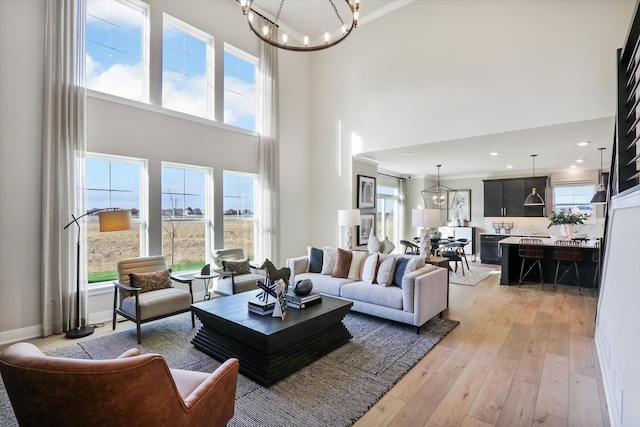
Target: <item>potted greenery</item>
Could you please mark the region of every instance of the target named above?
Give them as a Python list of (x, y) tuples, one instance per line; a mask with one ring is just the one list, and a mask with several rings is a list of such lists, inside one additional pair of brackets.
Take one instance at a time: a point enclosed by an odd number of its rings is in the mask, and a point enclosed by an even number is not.
[(561, 210), (557, 212), (553, 210), (549, 218), (550, 222), (547, 228), (557, 225), (561, 226), (561, 234), (569, 238), (572, 237), (575, 225), (584, 224), (584, 221), (588, 219), (591, 216), (588, 214), (570, 212), (570, 211)]

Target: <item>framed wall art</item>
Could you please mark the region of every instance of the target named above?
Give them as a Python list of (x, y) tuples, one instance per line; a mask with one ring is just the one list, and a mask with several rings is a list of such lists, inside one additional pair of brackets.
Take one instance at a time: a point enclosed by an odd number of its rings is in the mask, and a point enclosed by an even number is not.
[(460, 225), (464, 225), (465, 221), (471, 221), (471, 189), (464, 189), (466, 190), (447, 191), (447, 206), (449, 206), (447, 218), (447, 221), (459, 222)]
[(361, 213), (360, 218), (360, 224), (357, 228), (357, 246), (363, 246), (368, 244), (371, 231), (373, 229), (375, 236), (375, 213)]
[(376, 178), (362, 175), (357, 175), (357, 207), (362, 209), (365, 208), (375, 208), (376, 196)]

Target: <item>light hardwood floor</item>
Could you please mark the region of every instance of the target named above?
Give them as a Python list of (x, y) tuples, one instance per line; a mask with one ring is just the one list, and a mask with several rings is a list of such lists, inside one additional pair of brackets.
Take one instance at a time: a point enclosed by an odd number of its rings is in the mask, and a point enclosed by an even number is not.
[(354, 427), (391, 426), (465, 426), (608, 426), (609, 422), (595, 346), (594, 333), (597, 298), (578, 295), (577, 288), (559, 287), (556, 294), (549, 290), (542, 291), (540, 285), (499, 286), (499, 275), (495, 274), (475, 286), (450, 285), (450, 307), (443, 317), (461, 321), (459, 325), (415, 366), (370, 410), (356, 423)]
[[(398, 426), (425, 427), (466, 426), (609, 426), (607, 411), (594, 341), (596, 298), (578, 295), (577, 289), (562, 287), (555, 294), (548, 288), (543, 292), (539, 285), (513, 286), (499, 286), (499, 274), (494, 274), (476, 286), (450, 285), (450, 307), (443, 316), (460, 321), (459, 325), (412, 369), (373, 407), (356, 423), (354, 427)], [(76, 342), (60, 336), (29, 340), (45, 350)], [(112, 332), (111, 323), (107, 324), (85, 339)], [(132, 327), (131, 321), (118, 324), (117, 330)]]

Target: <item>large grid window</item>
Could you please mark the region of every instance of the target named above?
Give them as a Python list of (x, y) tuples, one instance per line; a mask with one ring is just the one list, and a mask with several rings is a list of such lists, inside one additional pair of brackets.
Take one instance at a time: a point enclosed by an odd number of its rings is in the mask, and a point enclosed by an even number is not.
[(148, 16), (148, 5), (138, 0), (87, 0), (86, 25), (86, 87), (98, 91), (148, 103)]
[(209, 169), (191, 166), (163, 163), (161, 180), (163, 231), (163, 253), (174, 271), (202, 268), (206, 261), (208, 218), (207, 201)]
[(253, 131), (256, 131), (256, 80), (258, 59), (230, 45), (225, 44), (224, 61), (224, 123), (232, 125)]
[(85, 191), (87, 212), (107, 208), (114, 208), (131, 210), (131, 230), (100, 233), (97, 213), (86, 217), (87, 255), (88, 275), (87, 279), (89, 283), (100, 282), (117, 279), (116, 262), (122, 259), (141, 256), (142, 241), (146, 235), (140, 230), (146, 230), (144, 216), (142, 210), (146, 203), (143, 199), (143, 189), (142, 178), (145, 167), (144, 161), (112, 156), (103, 156), (96, 154), (91, 154), (86, 157), (86, 187)]
[(254, 258), (255, 224), (254, 206), (255, 194), (255, 176), (230, 172), (224, 172), (223, 179), (224, 247), (229, 248), (243, 248), (245, 255), (252, 259)]
[(398, 244), (395, 239), (397, 235), (398, 226), (397, 215), (397, 192), (395, 188), (390, 186), (378, 185), (376, 197), (377, 199), (376, 232), (379, 238), (382, 239), (386, 237), (397, 246)]
[(587, 214), (590, 215), (589, 219), (584, 222), (587, 223), (595, 223), (595, 213), (594, 208), (590, 201), (595, 191), (595, 185), (570, 185), (568, 186), (555, 186), (553, 189), (553, 203), (555, 211), (563, 211), (573, 213)]
[(191, 26), (165, 14), (163, 28), (163, 68), (162, 103), (163, 107), (204, 118), (214, 119), (214, 96), (213, 37)]

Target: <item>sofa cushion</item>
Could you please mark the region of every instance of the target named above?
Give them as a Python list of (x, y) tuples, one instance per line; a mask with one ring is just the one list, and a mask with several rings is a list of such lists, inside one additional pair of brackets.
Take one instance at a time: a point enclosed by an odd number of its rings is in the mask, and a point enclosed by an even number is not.
[(367, 252), (357, 251), (352, 251), (352, 257), (351, 264), (349, 269), (348, 278), (355, 281), (361, 281), (361, 274), (362, 264), (365, 258), (368, 254)]
[(328, 275), (324, 275), (316, 273), (302, 273), (295, 276), (295, 281), (307, 279), (311, 280), (313, 284), (313, 292), (317, 292), (332, 296), (340, 297), (340, 290), (342, 286), (348, 283), (352, 283), (352, 280), (340, 278), (335, 278)]
[(229, 272), (234, 272), (238, 275), (249, 274), (251, 273), (250, 267), (248, 259), (241, 261), (231, 261), (223, 260), (222, 263), (224, 271)]
[(376, 283), (382, 286), (390, 286), (393, 281), (393, 274), (395, 269), (396, 259), (393, 255), (380, 254), (379, 256), (380, 260), (377, 273), (376, 274)]
[(362, 274), (362, 281), (366, 283), (371, 284), (375, 283), (377, 272), (379, 257), (379, 252), (374, 254), (370, 254), (364, 261), (363, 269)]
[(352, 259), (352, 252), (338, 248), (337, 251), (337, 256), (336, 263), (331, 275), (332, 277), (341, 278), (348, 278), (348, 276)]
[(347, 299), (364, 302), (377, 305), (391, 308), (401, 310), (403, 309), (403, 297), (401, 288), (393, 287), (371, 286), (363, 281), (345, 284), (341, 288), (341, 292), (340, 296)]
[(404, 257), (398, 257), (396, 260), (396, 265), (394, 273), (393, 280), (392, 284), (401, 288), (402, 288), (402, 280), (406, 270), (408, 264), (410, 260)]
[(162, 289), (171, 288), (172, 284), (170, 276), (170, 270), (147, 273), (129, 273), (130, 283), (132, 286), (140, 288), (140, 292), (147, 292)]
[(309, 272), (314, 273), (319, 273), (322, 271), (323, 259), (323, 251), (324, 250), (312, 247), (308, 247), (309, 257)]
[(321, 274), (330, 275), (332, 274), (334, 267), (335, 269), (335, 264), (337, 260), (337, 249), (329, 247), (323, 247), (323, 264)]

